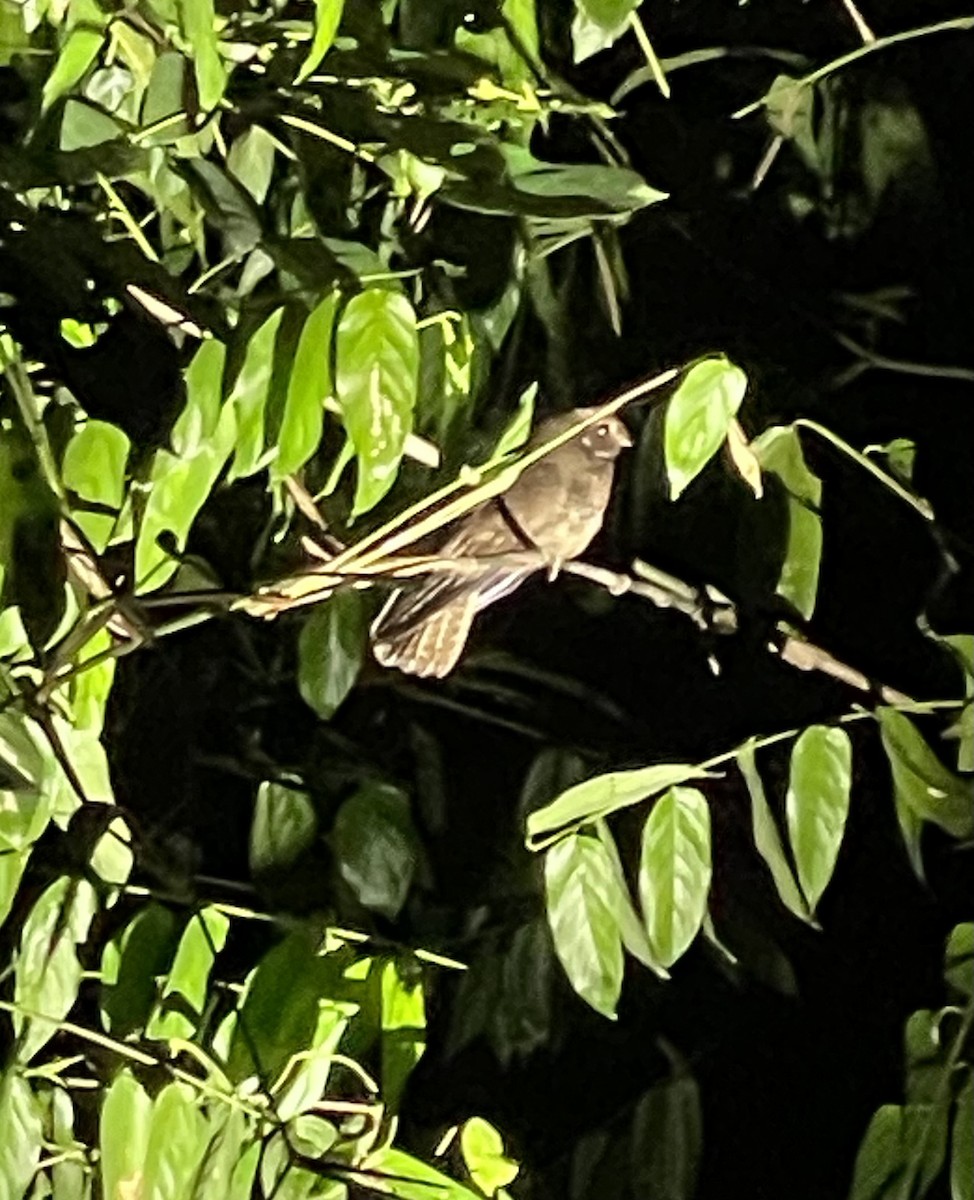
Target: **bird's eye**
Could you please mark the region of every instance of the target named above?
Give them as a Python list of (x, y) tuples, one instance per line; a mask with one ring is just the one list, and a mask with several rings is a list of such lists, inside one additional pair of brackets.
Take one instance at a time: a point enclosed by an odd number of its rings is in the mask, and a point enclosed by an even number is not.
[(606, 426), (600, 426), (597, 430), (597, 437), (603, 438), (607, 436), (608, 430)]

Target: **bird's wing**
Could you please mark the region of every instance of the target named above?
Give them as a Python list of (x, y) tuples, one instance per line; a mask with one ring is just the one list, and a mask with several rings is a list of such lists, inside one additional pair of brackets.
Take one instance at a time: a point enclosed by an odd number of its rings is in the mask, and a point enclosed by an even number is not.
[[(390, 597), (372, 625), (372, 635), (375, 642), (404, 637), (446, 606), (473, 603), (471, 616), (517, 588), (532, 571), (525, 569), (514, 570), (499, 564), (496, 568), (468, 576), (442, 572), (417, 585), (397, 589)], [(472, 513), (438, 553), (445, 558), (485, 558), (523, 551), (526, 547), (496, 506), (492, 503)]]

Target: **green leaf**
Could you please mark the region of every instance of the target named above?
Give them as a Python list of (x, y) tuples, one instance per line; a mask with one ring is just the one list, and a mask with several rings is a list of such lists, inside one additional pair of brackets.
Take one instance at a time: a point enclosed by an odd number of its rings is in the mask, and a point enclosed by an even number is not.
[(26, 850), (42, 833), (51, 817), (54, 798), (50, 789), (44, 785), (50, 773), (49, 756), (40, 731), (22, 714), (11, 709), (0, 711), (0, 850)]
[(147, 1094), (128, 1069), (123, 1069), (115, 1078), (102, 1103), (100, 1119), (100, 1158), (102, 1195), (117, 1200), (127, 1196), (146, 1196), (142, 1188), (145, 1157), (148, 1145), (152, 1106)]
[(629, 888), (616, 844), (604, 820), (596, 822), (596, 832), (608, 855), (616, 887), (608, 892), (624, 946), (634, 957), (662, 978), (670, 978), (668, 973), (657, 958), (641, 919), (631, 899)]
[(770, 870), (780, 898), (788, 909), (802, 920), (814, 924), (811, 912), (795, 879), (783, 846), (776, 821), (766, 797), (762, 779), (756, 765), (754, 743), (752, 738), (737, 754), (737, 762), (747, 787), (751, 802), (752, 831), (756, 848)]
[(974, 1200), (974, 1138), (970, 1135), (974, 1127), (974, 1075), (969, 1073), (967, 1082), (957, 1099), (951, 1134), (951, 1151), (950, 1172), (951, 1200)]
[(227, 160), (227, 169), (250, 194), (258, 204), (262, 204), (266, 198), (273, 172), (276, 149), (276, 142), (262, 126), (252, 125), (233, 141)]
[(205, 1007), (209, 975), (215, 956), (223, 947), (229, 926), (228, 918), (215, 907), (206, 907), (191, 916), (181, 936), (174, 960), (162, 990), (162, 1004), (152, 1016), (146, 1028), (146, 1037), (161, 1040), (172, 1038), (191, 1039), (194, 1035)]
[(974, 834), (974, 787), (971, 782), (955, 775), (946, 768), (930, 748), (914, 724), (904, 714), (887, 707), (878, 710), (882, 742), (891, 766), (895, 797), (919, 820), (932, 822), (956, 838), (966, 838)]
[[(309, 929), (299, 928), (272, 948), (261, 960), (248, 983), (240, 1018), (235, 1024), (227, 1058), (226, 1073), (236, 1083), (255, 1075), (267, 1087), (277, 1080), (290, 1060), (313, 1046), (321, 1012), (334, 980), (334, 973), (330, 963), (318, 953), (318, 939)], [(340, 1010), (333, 1009), (329, 1026), (345, 1019)], [(327, 1078), (327, 1061), (323, 1078), (319, 1078), (322, 1089)], [(291, 1109), (298, 1110), (292, 1095)]]
[(278, 439), (278, 454), (272, 465), (272, 477), (282, 478), (299, 470), (316, 451), (321, 439), (325, 400), (332, 395), (334, 388), (331, 369), (332, 333), (340, 295), (336, 290), (324, 298), (311, 313), (303, 327), (289, 378), (287, 396)]
[(122, 129), (116, 120), (98, 106), (88, 102), (72, 98), (66, 102), (62, 118), (59, 139), (59, 147), (62, 151), (67, 152), (99, 145), (121, 136)]
[(941, 1170), (946, 1154), (947, 1126), (947, 1108), (943, 1105), (884, 1105), (874, 1114), (858, 1152), (849, 1200), (899, 1200), (907, 1196), (923, 1196)]
[(331, 718), (354, 686), (365, 655), (366, 622), (362, 599), (358, 592), (347, 590), (338, 592), (315, 607), (301, 631), (298, 647), (298, 683), (302, 698), (324, 721)]
[(228, 404), (222, 410), (218, 427), (212, 438), (189, 457), (182, 458), (163, 450), (156, 452), (150, 474), (150, 490), (136, 538), (135, 567), (137, 592), (153, 591), (164, 585), (176, 571), (179, 562), (159, 540), (161, 534), (174, 539), (177, 552), (184, 550), (191, 525), (206, 501), (230, 454), (236, 434), (235, 408)]
[(397, 915), (405, 901), (418, 864), (419, 845), (411, 816), (408, 798), (395, 788), (381, 784), (370, 784), (363, 787), (342, 805), (335, 822), (332, 841), (341, 874), (364, 906), (391, 918)]
[(672, 786), (707, 777), (708, 773), (688, 764), (664, 763), (635, 770), (616, 772), (594, 777), (565, 791), (550, 804), (527, 816), (527, 843), (530, 849), (539, 849), (551, 834), (605, 817), (618, 810), (638, 803)]
[(948, 939), (945, 955), (944, 974), (948, 987), (964, 996), (969, 1000), (974, 996), (974, 923), (969, 922), (959, 924), (953, 929)]
[[(104, 41), (104, 30), (87, 27), (76, 27), (70, 32), (61, 49), (52, 71), (45, 81), (42, 93), (42, 111), (46, 111), (58, 98), (75, 86), (96, 59)], [(104, 25), (104, 17), (96, 8), (100, 24)]]
[(103, 1024), (107, 1032), (120, 1039), (143, 1029), (149, 1018), (158, 996), (157, 978), (165, 975), (172, 962), (176, 947), (176, 923), (173, 912), (153, 902), (138, 912), (119, 935), (106, 944), (102, 956), (102, 983), (100, 1003)]
[(472, 1117), (463, 1124), (460, 1139), (465, 1164), (474, 1182), (481, 1191), (490, 1196), (513, 1181), (519, 1172), (519, 1167), (516, 1162), (505, 1156), (502, 1137), (492, 1124), (480, 1117)]
[(89, 928), (98, 907), (97, 897), (91, 885), (85, 880), (76, 881), (63, 875), (49, 886), (36, 901), (26, 919), (21, 933), (20, 948), (16, 963), (14, 997), (16, 1004), (31, 1013), (42, 1014), (51, 1020), (41, 1020), (15, 1012), (13, 1016), (14, 1028), (20, 1038), (17, 1054), (19, 1061), (27, 1063), (57, 1032), (57, 1024), (65, 1018), (76, 1001), (82, 975), (76, 947), (87, 939)]
[[(67, 489), (75, 493), (84, 501), (112, 510), (117, 514), (121, 510), (125, 495), (126, 467), (131, 444), (126, 434), (116, 426), (103, 421), (89, 419), (67, 444), (62, 465), (62, 481)], [(118, 520), (116, 514), (85, 511), (79, 508), (72, 515), (96, 551), (103, 552)]]
[(353, 516), (367, 512), (385, 495), (396, 479), (406, 437), (411, 430), (417, 391), (419, 352), (415, 313), (404, 295), (379, 288), (369, 288), (352, 298), (342, 314), (337, 331), (337, 392), (346, 429), (356, 452), (358, 475)]
[(310, 49), (299, 70), (294, 83), (301, 83), (314, 72), (333, 43), (343, 12), (345, 0), (315, 0), (314, 38)]
[(615, 1019), (623, 974), (623, 951), (618, 919), (618, 882), (608, 853), (600, 841), (589, 836), (575, 834), (549, 849), (545, 858), (545, 875), (547, 914), (556, 952), (575, 991), (590, 1005), (604, 1016)]
[(199, 101), (201, 108), (206, 111), (213, 109), (222, 97), (226, 86), (226, 73), (219, 53), (213, 0), (180, 0), (179, 8), (181, 29), (184, 37), (192, 49)]
[(730, 424), (741, 406), (747, 387), (747, 378), (743, 371), (721, 355), (696, 364), (687, 374), (667, 405), (664, 434), (664, 452), (672, 500), (678, 498), (689, 484), (699, 474), (725, 441)]
[(392, 1194), (400, 1200), (429, 1200), (433, 1195), (439, 1200), (478, 1200), (478, 1195), (446, 1175), (404, 1151), (388, 1146), (368, 1158), (367, 1165), (369, 1169), (389, 1176)]
[(790, 426), (776, 426), (767, 430), (750, 443), (763, 469), (778, 476), (788, 493), (788, 518), (789, 524), (785, 556), (776, 590), (807, 619), (811, 617), (816, 603), (822, 548), (822, 527), (819, 509), (821, 498), (821, 481), (806, 465), (797, 429)]
[(1, 928), (10, 911), (17, 894), (20, 882), (30, 856), (30, 849), (17, 851), (4, 848), (0, 850), (0, 926)]
[(252, 1121), (241, 1110), (228, 1108), (223, 1118), (211, 1116), (209, 1121), (210, 1135), (188, 1200), (251, 1200), (254, 1175), (261, 1148), (261, 1143), (252, 1126)]
[(220, 421), (222, 402), (222, 386), (226, 357), (226, 345), (214, 339), (207, 339), (199, 347), (185, 371), (186, 401), (171, 433), (171, 446), (180, 458), (187, 458), (199, 451), (216, 432)]
[(184, 1195), (189, 1188), (202, 1159), (207, 1143), (207, 1124), (200, 1110), (197, 1091), (186, 1083), (173, 1082), (166, 1085), (155, 1098), (152, 1107), (140, 1195), (146, 1200), (167, 1200)]
[(792, 752), (786, 806), (787, 824), (801, 887), (810, 909), (814, 910), (832, 875), (848, 817), (851, 776), (851, 745), (848, 735), (840, 728), (815, 725), (805, 730), (798, 739)]
[(0, 1157), (0, 1194), (7, 1200), (18, 1200), (27, 1193), (41, 1157), (44, 1134), (43, 1125), (36, 1099), (29, 1084), (14, 1067), (9, 1067), (0, 1078), (0, 1125), (3, 1153)]
[(671, 787), (655, 804), (644, 826), (638, 881), (640, 898), (650, 941), (662, 966), (669, 967), (680, 958), (694, 939), (704, 918), (712, 873), (709, 809), (704, 795), (695, 788)]
[(249, 860), (251, 871), (256, 874), (287, 869), (312, 845), (317, 831), (317, 817), (313, 806), (306, 793), (272, 782), (263, 782), (258, 791), (250, 837)]
[(489, 460), (491, 463), (499, 461), (520, 448), (526, 443), (530, 434), (533, 421), (535, 402), (538, 389), (538, 382), (534, 382), (523, 390), (519, 398), (517, 411), (504, 430)]
[(696, 1081), (688, 1074), (677, 1074), (646, 1092), (637, 1106), (633, 1117), (631, 1139), (631, 1193), (643, 1200), (692, 1200), (695, 1194), (702, 1153), (702, 1119), (699, 1090)]
[(422, 980), (417, 970), (407, 975), (396, 961), (390, 961), (383, 967), (381, 979), (382, 1030), (381, 1037), (382, 1095), (388, 1113), (397, 1111), (402, 1094), (410, 1074), (425, 1051), (426, 1016)]
[(230, 480), (252, 475), (264, 465), (265, 412), (273, 373), (275, 340), (284, 310), (279, 308), (267, 318), (249, 340), (242, 364), (227, 403), (232, 406), (236, 414), (237, 436), (236, 450), (229, 476)]
[(70, 702), (73, 725), (80, 730), (86, 730), (98, 737), (102, 730), (107, 702), (115, 676), (116, 658), (108, 656), (99, 662), (93, 661), (110, 651), (114, 645), (111, 635), (105, 628), (97, 631), (84, 645), (76, 660), (76, 666), (82, 669), (70, 679), (67, 690)]
[(642, 0), (575, 0), (575, 14), (572, 26), (573, 57), (576, 63), (581, 62), (595, 54), (612, 46), (630, 28), (630, 16), (639, 6)]
[(171, 144), (191, 131), (183, 105), (187, 62), (181, 54), (167, 50), (156, 59), (142, 105), (141, 122), (144, 129), (166, 122), (164, 126), (143, 140), (151, 146)]
[(200, 158), (182, 160), (179, 165), (180, 172), (186, 179), (203, 208), (209, 221), (221, 235), (225, 256), (239, 259), (254, 249), (262, 241), (261, 213), (250, 194), (230, 175), (214, 162)]
[[(317, 1105), (325, 1092), (335, 1055), (351, 1020), (357, 1013), (357, 1005), (325, 998), (319, 1001), (317, 1023), (309, 1043), (290, 1060), (275, 1088), (275, 1109), (281, 1119), (286, 1120)], [(290, 1009), (292, 998), (288, 995), (285, 1001)]]

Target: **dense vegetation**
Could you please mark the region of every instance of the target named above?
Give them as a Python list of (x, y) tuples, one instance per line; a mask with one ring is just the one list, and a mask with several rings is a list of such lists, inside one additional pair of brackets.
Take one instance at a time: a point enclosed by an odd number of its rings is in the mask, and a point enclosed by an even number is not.
[[(974, 888), (972, 561), (974, 169), (966, 114), (974, 109), (974, 17), (949, 4), (679, 0), (0, 0), (0, 1198), (355, 1197), (833, 1198), (974, 1197)], [(538, 562), (528, 583), (479, 617), (457, 670), (438, 681), (381, 668), (369, 651), (369, 625), (391, 588), (460, 570), (435, 555), (446, 530), (559, 448), (528, 439), (538, 416), (585, 406), (620, 414), (631, 434), (600, 534), (579, 562)]]

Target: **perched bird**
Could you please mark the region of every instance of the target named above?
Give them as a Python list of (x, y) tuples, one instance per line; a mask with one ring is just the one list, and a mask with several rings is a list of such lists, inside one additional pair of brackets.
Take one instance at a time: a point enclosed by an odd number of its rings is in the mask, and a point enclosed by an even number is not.
[[(469, 512), (437, 552), (444, 558), (487, 558), (538, 550), (550, 568), (580, 555), (599, 531), (610, 496), (616, 457), (633, 441), (619, 417), (609, 415), (524, 470), (508, 491)], [(476, 614), (513, 591), (542, 565), (521, 567), (499, 562), (496, 568), (468, 576), (446, 571), (428, 578), (418, 586), (399, 588), (393, 593), (370, 628), (373, 651), (379, 663), (419, 676), (443, 677), (451, 671), (463, 650)], [(592, 414), (596, 410), (583, 408), (549, 418), (538, 426), (528, 446), (544, 443)]]

